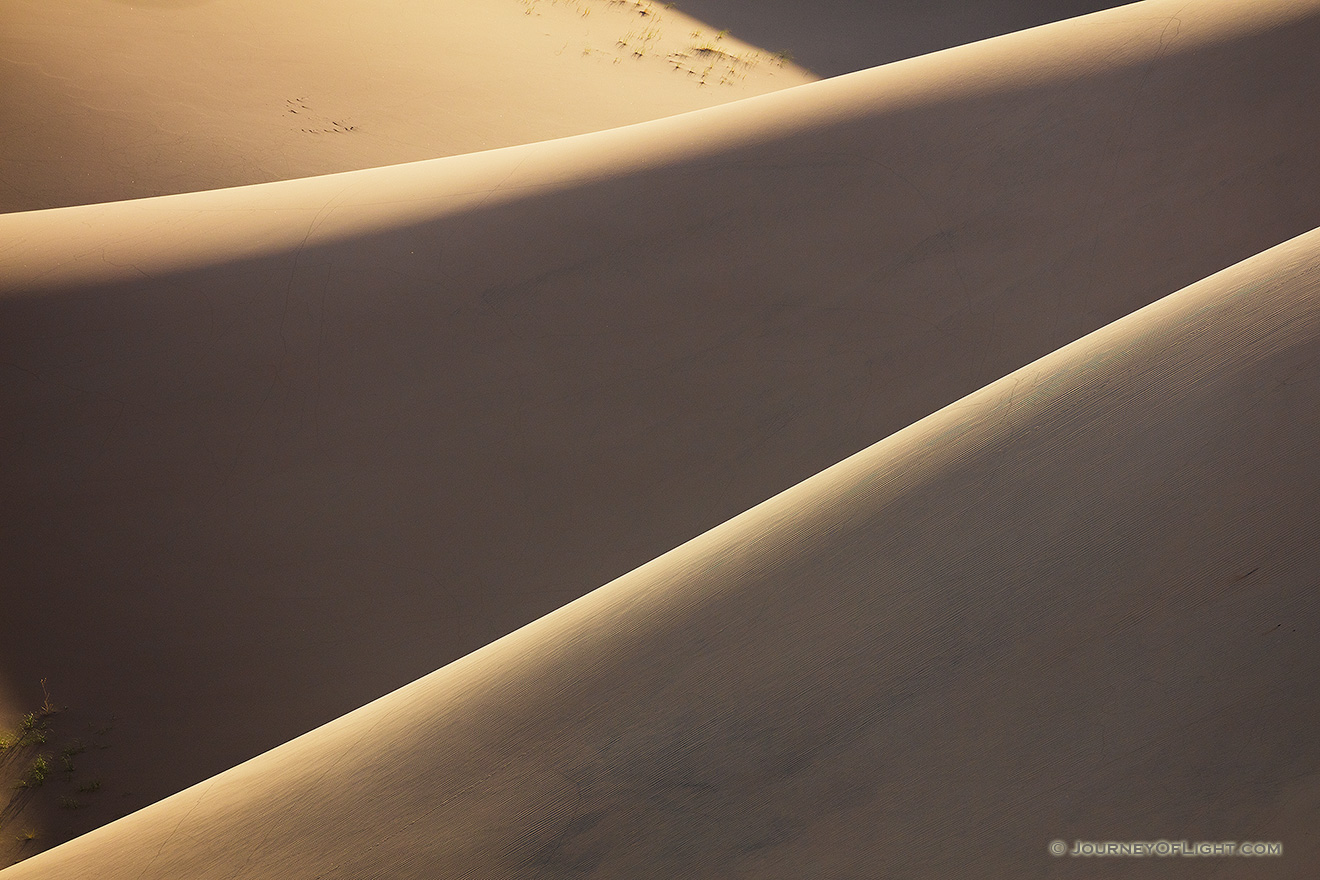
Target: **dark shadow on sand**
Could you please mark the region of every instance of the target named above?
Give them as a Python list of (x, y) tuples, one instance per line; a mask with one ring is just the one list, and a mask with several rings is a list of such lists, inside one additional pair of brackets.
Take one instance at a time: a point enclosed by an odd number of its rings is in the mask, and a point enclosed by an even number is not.
[(762, 0), (753, 4), (740, 0), (678, 0), (672, 6), (706, 23), (714, 30), (727, 29), (732, 36), (772, 52), (787, 52), (795, 62), (822, 77), (831, 77), (1127, 4), (1105, 0), (907, 0), (840, 0), (819, 4), (804, 4), (795, 0)]

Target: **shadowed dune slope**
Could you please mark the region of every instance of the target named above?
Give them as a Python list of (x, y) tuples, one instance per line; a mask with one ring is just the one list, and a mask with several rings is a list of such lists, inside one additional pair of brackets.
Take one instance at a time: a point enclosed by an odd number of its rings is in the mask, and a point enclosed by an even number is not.
[(823, 77), (834, 76), (1121, 5), (1123, 0), (924, 0), (918, 3), (907, 0), (822, 0), (818, 3), (793, 0), (678, 0), (675, 5), (714, 28), (726, 28), (745, 39), (773, 50), (790, 49), (795, 61)]
[[(679, 117), (581, 137), (434, 161), (246, 188), (0, 216), (0, 535), (0, 575), (6, 585), (0, 671), (16, 695), (48, 676), (64, 703), (118, 721), (105, 799), (78, 821), (105, 822), (228, 768), (489, 643), (1009, 372), (1186, 285), (1320, 224), (1314, 145), (1320, 141), (1320, 78), (1312, 77), (1320, 2), (1148, 2)], [(948, 532), (954, 546), (929, 545), (938, 557), (975, 545)]]
[(641, 877), (944, 877), (1105, 876), (1115, 865), (1051, 857), (1049, 840), (1282, 840), (1284, 859), (1122, 859), (1125, 877), (1310, 877), (1320, 854), (1316, 684), (1320, 671), (1320, 546), (1315, 527), (1320, 481), (1313, 445), (1320, 428), (1320, 231), (1209, 278), (1032, 363), (560, 610), (368, 706), (163, 802), (8, 870), (5, 880), (78, 878)]

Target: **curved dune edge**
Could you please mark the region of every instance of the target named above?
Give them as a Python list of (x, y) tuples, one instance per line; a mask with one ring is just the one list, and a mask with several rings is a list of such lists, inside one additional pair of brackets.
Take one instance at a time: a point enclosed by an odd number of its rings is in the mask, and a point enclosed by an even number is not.
[(51, 812), (58, 821), (103, 822), (209, 777), (468, 653), (1042, 355), (1233, 262), (1318, 226), (1320, 80), (1310, 75), (1320, 27), (1315, 5), (1156, 2), (1071, 22), (714, 113), (570, 141), (348, 176), (0, 218), (0, 411), (16, 415), (0, 435), (0, 572), (10, 585), (0, 660), (11, 694), (49, 676), (60, 699), (98, 720), (117, 715), (114, 766), (95, 809)]
[[(8, 869), (8, 877), (363, 877), (384, 869), (401, 876), (799, 876), (813, 874), (942, 876), (969, 863), (984, 877), (1042, 870), (1051, 838), (1284, 840), (1286, 857), (1275, 876), (1300, 876), (1320, 849), (1312, 821), (1320, 759), (1314, 747), (1320, 606), (1313, 579), (1320, 557), (1313, 517), (1320, 479), (1310, 452), (1320, 424), (1320, 230), (1195, 284), (1003, 378), (564, 608), (364, 708), (132, 816)], [(1167, 863), (1171, 876), (1247, 876), (1243, 859)]]
[(210, 0), (181, 9), (177, 4), (116, 3), (111, 0), (7, 0), (0, 54), (0, 113), (8, 135), (0, 145), (0, 211), (32, 210), (272, 181), (458, 154), (608, 128), (718, 104), (815, 79), (815, 75), (727, 35), (718, 39), (721, 50), (698, 68), (695, 47), (716, 37), (713, 29), (663, 4), (581, 0), (571, 2), (437, 0), (383, 5), (362, 0), (323, 0), (314, 18), (292, 0)]
[[(613, 127), (721, 103), (819, 78), (862, 69), (1109, 6), (1120, 0), (998, 0), (991, 6), (943, 0), (912, 4), (763, 0), (753, 6), (721, 0), (689, 0), (682, 9), (649, 0), (440, 0), (382, 5), (361, 0), (322, 0), (314, 18), (295, 0), (208, 0), (198, 3), (97, 0), (6, 0), (0, 46), (0, 118), (9, 123), (0, 147), (0, 211), (33, 210), (287, 179), (465, 153)], [(796, 52), (800, 68), (771, 53), (781, 49)], [(754, 32), (763, 49), (738, 40)]]
[(606, 131), (478, 153), (302, 179), (112, 203), (1, 215), (0, 292), (108, 282), (299, 250), (453, 215), (476, 207), (640, 173), (676, 163), (702, 163), (758, 144), (898, 113), (906, 109), (1026, 88), (1045, 81), (1059, 86), (1097, 72), (1146, 67), (1170, 55), (1196, 52), (1315, 17), (1320, 2), (1221, 0), (1191, 13), (1177, 0), (1150, 0), (724, 105)]

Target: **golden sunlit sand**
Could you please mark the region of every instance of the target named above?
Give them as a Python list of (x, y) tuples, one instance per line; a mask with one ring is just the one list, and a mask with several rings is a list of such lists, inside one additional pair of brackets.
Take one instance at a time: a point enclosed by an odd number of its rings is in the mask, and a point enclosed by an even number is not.
[(1, 145), (0, 210), (17, 211), (235, 186), (465, 153), (608, 128), (714, 105), (816, 79), (812, 74), (772, 51), (757, 49), (671, 8), (645, 0), (412, 0), (324, 0), (313, 7), (292, 0), (129, 3), (124, 0), (5, 0), (6, 33), (0, 37), (0, 111), (11, 124)]
[[(589, 1), (403, 4), (377, 17), (343, 0), (295, 28), (290, 4), (9, 4), (5, 63), (30, 83), (0, 99), (5, 118), (43, 120), (7, 141), (0, 234), (0, 479), (6, 604), (0, 654), (1, 769), (14, 784), (0, 819), (3, 878), (1309, 876), (1320, 857), (1317, 729), (1320, 379), (1320, 164), (1319, 2), (1149, 0), (814, 82), (811, 63), (676, 9)], [(1161, 840), (1282, 842), (1281, 858), (1080, 859), (1050, 855), (1049, 842)], [(300, 77), (352, 102), (377, 138), (302, 141), (283, 129)], [(144, 85), (152, 71), (89, 73), (108, 52), (49, 47), (55, 32), (129, 34), (139, 22), (170, 87)], [(535, 47), (627, 15), (683, 27), (569, 59)], [(760, 59), (733, 82), (699, 84), (674, 61), (702, 31), (712, 51)], [(392, 82), (451, 95), (452, 113), (409, 114), (372, 91)], [(40, 114), (54, 81), (59, 95), (99, 114)], [(246, 61), (222, 91), (214, 73), (240, 54)], [(352, 64), (304, 44), (354, 48)]]

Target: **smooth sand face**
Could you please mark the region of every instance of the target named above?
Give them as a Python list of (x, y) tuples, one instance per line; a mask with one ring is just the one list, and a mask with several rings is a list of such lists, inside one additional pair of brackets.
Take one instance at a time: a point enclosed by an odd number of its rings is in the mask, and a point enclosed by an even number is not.
[(691, 0), (671, 5), (643, 0), (435, 0), (381, 4), (359, 0), (325, 0), (314, 11), (292, 0), (210, 0), (206, 2), (99, 0), (5, 0), (0, 21), (0, 211), (21, 211), (235, 186), (434, 158), (600, 130), (706, 107), (1113, 6), (1105, 0), (1036, 0), (806, 3)]
[(287, 0), (216, 0), (206, 3), (117, 3), (100, 0), (5, 0), (5, 34), (0, 39), (0, 116), (8, 125), (1, 149), (0, 210), (19, 211), (250, 184), (451, 155), (599, 130), (705, 107), (809, 81), (814, 75), (730, 36), (716, 39), (715, 31), (663, 4), (585, 0), (436, 0), (384, 3), (330, 0), (313, 8)]
[[(0, 664), (22, 705), (47, 675), (79, 727), (114, 716), (103, 798), (58, 820), (91, 824), (146, 805), (446, 664), (1083, 334), (1315, 225), (1316, 4), (1154, 2), (653, 124), (480, 155), (223, 192), (0, 217), (4, 576), (13, 588)], [(1116, 398), (1133, 411), (1130, 430), (1101, 394), (1046, 444), (1014, 416), (959, 466), (962, 410), (930, 441), (930, 482), (893, 490), (900, 519), (867, 507), (856, 524), (819, 499), (772, 508), (842, 530), (777, 551), (762, 518), (738, 533), (749, 546), (699, 543), (669, 562), (642, 570), (684, 583), (681, 609), (622, 601), (573, 619), (595, 636), (543, 628), (391, 699), (390, 721), (360, 714), (215, 784), (185, 831), (161, 851), (164, 835), (208, 789), (196, 789), (63, 855), (68, 871), (122, 857), (113, 870), (142, 871), (142, 852), (166, 853), (149, 871), (231, 870), (202, 840), (254, 858), (253, 872), (371, 859), (384, 817), (419, 817), (391, 846), (426, 872), (570, 871), (563, 859), (606, 876), (644, 872), (630, 858), (686, 870), (706, 851), (733, 853), (725, 864), (802, 873), (818, 851), (881, 869), (886, 863), (857, 835), (881, 827), (925, 854), (930, 873), (952, 873), (957, 849), (938, 855), (954, 818), (1013, 833), (1014, 853), (996, 851), (1003, 872), (1040, 864), (1047, 816), (1072, 816), (1077, 836), (1112, 834), (1133, 778), (1065, 785), (1047, 743), (1111, 762), (1147, 734), (1171, 761), (1162, 799), (1140, 801), (1155, 822), (1222, 790), (1191, 789), (1186, 737), (1207, 739), (1198, 772), (1219, 767), (1251, 723), (1276, 740), (1239, 771), (1265, 781), (1243, 796), (1240, 819), (1263, 832), (1312, 796), (1279, 784), (1310, 722), (1287, 689), (1310, 683), (1303, 640), (1275, 656), (1301, 665), (1290, 680), (1242, 641), (1211, 657), (1220, 629), (1184, 636), (1183, 608), (1225, 547), (1283, 560), (1259, 614), (1295, 604), (1298, 639), (1313, 625), (1293, 570), (1305, 571), (1306, 456), (1313, 401), (1289, 397), (1285, 415), (1260, 390), (1270, 369), (1305, 394), (1305, 361), (1288, 366), (1269, 335), (1305, 339), (1304, 275), (1280, 292), (1279, 314), (1220, 318), (1245, 330), (1205, 351), (1188, 330), (1205, 389)], [(596, 795), (655, 833), (629, 854), (606, 823), (599, 858), (588, 838), (538, 856), (518, 848), (576, 810), (562, 794), (591, 782), (577, 745), (621, 738), (611, 791), (630, 792), (670, 812), (645, 818), (640, 806)], [(726, 752), (686, 740), (724, 700), (713, 669), (747, 699), (729, 711), (745, 720), (787, 700), (789, 715), (715, 737), (765, 745), (731, 782), (696, 778)], [(860, 755), (842, 746), (873, 737), (905, 774), (956, 766), (957, 748), (991, 741), (1004, 763), (970, 778), (951, 769), (900, 808), (915, 776), (875, 777), (871, 796), (849, 787)], [(1105, 718), (1118, 717), (1117, 753), (1092, 709), (1032, 729), (1016, 748), (1019, 719), (1057, 709), (1077, 680), (1103, 692)], [(1187, 692), (1216, 710), (1179, 729), (1158, 696), (1244, 668), (1237, 690)], [(1146, 630), (1111, 615), (1069, 629), (1095, 605), (1048, 604), (1063, 584), (1139, 605)], [(981, 810), (1033, 779), (1037, 819), (987, 824)], [(807, 742), (841, 743), (821, 775), (781, 787), (757, 774), (813, 762)], [(1172, 669), (1137, 705), (1093, 670), (1113, 660), (1132, 689), (1149, 668)], [(1015, 639), (923, 673), (951, 647), (1007, 627)], [(813, 826), (792, 849), (775, 848), (837, 797), (860, 821)], [(1145, 523), (1085, 540), (1069, 525), (1092, 498), (1098, 523)], [(509, 759), (505, 786), (476, 785), (484, 762)], [(1056, 372), (1019, 376), (1013, 395), (1054, 388)], [(748, 814), (721, 842), (700, 837), (733, 811)], [(994, 582), (1008, 605), (976, 605), (975, 584)], [(888, 726), (856, 728), (865, 705), (883, 706)], [(873, 596), (898, 595), (908, 617), (888, 618)], [(888, 533), (888, 572), (863, 545)], [(664, 766), (684, 766), (693, 784), (665, 782)], [(1099, 451), (1088, 435), (1118, 437), (1120, 453)], [(747, 580), (783, 556), (783, 576)], [(661, 653), (687, 671), (650, 671)]]
[[(1320, 851), (1310, 812), (1315, 802), (1319, 599), (1313, 585), (1320, 554), (1313, 527), (1320, 474), (1310, 454), (1320, 423), (1320, 233), (1312, 233), (1159, 302), (1004, 378), (544, 619), (336, 722), (113, 825), (10, 869), (6, 878), (345, 877), (373, 876), (648, 877), (953, 876), (973, 865), (978, 876), (1021, 876), (1080, 867), (1046, 853), (1049, 840), (1284, 840), (1286, 859), (1267, 863), (1271, 876), (1307, 877)], [(1260, 877), (1260, 862), (1248, 859), (1158, 860), (1161, 877)]]

